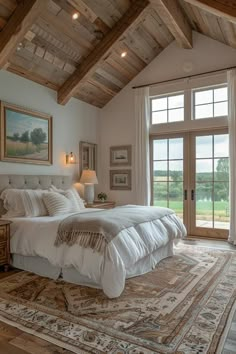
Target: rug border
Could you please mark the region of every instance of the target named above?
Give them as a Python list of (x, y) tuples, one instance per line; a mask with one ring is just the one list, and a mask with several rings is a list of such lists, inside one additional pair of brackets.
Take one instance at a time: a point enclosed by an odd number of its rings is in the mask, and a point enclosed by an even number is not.
[(64, 349), (70, 350), (72, 352), (76, 354), (85, 354), (87, 353), (83, 350), (82, 352), (81, 349), (77, 348), (52, 337), (45, 334), (41, 333), (17, 323), (7, 319), (0, 315), (0, 321), (7, 324), (24, 332), (35, 336), (47, 341), (49, 343), (54, 344)]
[(227, 340), (228, 334), (232, 324), (232, 320), (236, 311), (236, 300), (228, 316), (226, 325), (222, 334), (219, 342), (218, 345), (217, 349), (216, 354), (221, 354), (223, 350), (226, 340)]

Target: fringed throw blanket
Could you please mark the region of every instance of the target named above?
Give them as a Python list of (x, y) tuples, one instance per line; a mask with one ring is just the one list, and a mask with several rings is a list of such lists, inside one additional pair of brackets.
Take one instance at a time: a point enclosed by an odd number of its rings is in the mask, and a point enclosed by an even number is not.
[(71, 246), (77, 243), (84, 248), (90, 248), (98, 252), (103, 252), (104, 249), (107, 243), (111, 242), (122, 230), (132, 227), (136, 227), (141, 223), (153, 221), (174, 213), (171, 209), (163, 208), (136, 206), (128, 205), (128, 206), (117, 207), (113, 209), (96, 211), (84, 213), (76, 213), (64, 219), (59, 225), (57, 237), (55, 242), (55, 246), (59, 246), (64, 243)]

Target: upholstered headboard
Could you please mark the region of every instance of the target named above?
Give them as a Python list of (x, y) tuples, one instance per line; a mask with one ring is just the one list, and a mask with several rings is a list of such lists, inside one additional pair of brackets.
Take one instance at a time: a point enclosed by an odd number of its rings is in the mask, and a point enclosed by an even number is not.
[[(47, 175), (38, 175), (40, 176), (32, 175), (16, 175), (0, 174), (0, 195), (3, 190), (7, 188), (28, 189), (48, 189), (52, 184), (58, 188), (62, 189), (66, 189), (70, 187), (72, 183), (72, 178), (69, 176)], [(0, 216), (6, 212), (3, 207), (3, 203), (0, 198)]]

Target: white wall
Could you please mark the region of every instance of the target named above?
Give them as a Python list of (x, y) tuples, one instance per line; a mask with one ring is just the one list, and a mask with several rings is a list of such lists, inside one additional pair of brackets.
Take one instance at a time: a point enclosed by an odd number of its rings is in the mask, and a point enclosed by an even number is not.
[(78, 178), (78, 164), (74, 165), (65, 165), (65, 153), (72, 151), (76, 154), (77, 162), (79, 159), (79, 140), (97, 143), (97, 130), (99, 109), (76, 99), (72, 98), (66, 106), (57, 105), (56, 92), (52, 90), (8, 72), (2, 70), (0, 73), (0, 100), (49, 114), (53, 116), (53, 165), (49, 166), (16, 163), (0, 162), (0, 173), (23, 174), (50, 174), (73, 175), (74, 179)]
[[(193, 33), (193, 49), (189, 50), (182, 49), (174, 42), (168, 47), (155, 59), (128, 85), (111, 101), (100, 111), (99, 131), (100, 165), (100, 179), (103, 183), (99, 185), (100, 189), (108, 194), (110, 200), (115, 200), (118, 204), (133, 203), (137, 202), (135, 196), (137, 192), (133, 189), (130, 191), (110, 191), (109, 184), (109, 147), (115, 145), (132, 144), (133, 150), (134, 151), (135, 138), (134, 105), (134, 91), (131, 86), (139, 85), (191, 75), (236, 65), (236, 50), (208, 38), (197, 33)], [(134, 176), (134, 161), (132, 164), (132, 171)], [(192, 70), (186, 73), (186, 68)], [(132, 183), (134, 186), (134, 178)], [(133, 154), (133, 162), (134, 160), (134, 153)]]

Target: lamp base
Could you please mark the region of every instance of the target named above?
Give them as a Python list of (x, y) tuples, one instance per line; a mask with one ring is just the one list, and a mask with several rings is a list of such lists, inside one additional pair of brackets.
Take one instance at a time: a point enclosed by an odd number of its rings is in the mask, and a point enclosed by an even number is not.
[(88, 205), (89, 204), (93, 204), (94, 200), (94, 184), (84, 184), (84, 198)]

